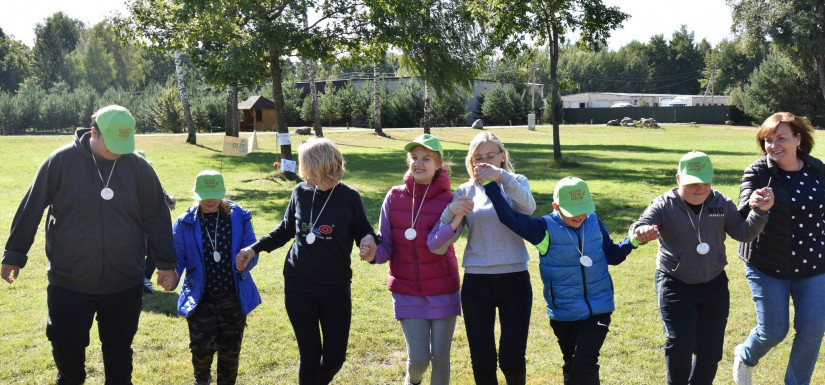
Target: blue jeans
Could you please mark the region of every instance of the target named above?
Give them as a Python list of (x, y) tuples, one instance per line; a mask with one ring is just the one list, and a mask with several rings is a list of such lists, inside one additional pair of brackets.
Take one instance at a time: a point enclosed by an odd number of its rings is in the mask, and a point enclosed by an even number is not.
[(750, 264), (746, 264), (745, 274), (750, 286), (757, 313), (757, 325), (750, 333), (744, 343), (740, 358), (748, 365), (755, 366), (765, 354), (785, 338), (789, 329), (789, 299), (793, 299), (795, 312), (794, 323), (795, 335), (785, 376), (785, 385), (809, 384), (817, 359), (825, 328), (825, 274), (797, 280), (778, 279), (769, 276)]

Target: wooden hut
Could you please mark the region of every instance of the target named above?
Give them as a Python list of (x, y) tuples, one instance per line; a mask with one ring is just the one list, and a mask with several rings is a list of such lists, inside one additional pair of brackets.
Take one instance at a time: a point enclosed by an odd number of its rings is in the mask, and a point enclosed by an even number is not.
[(248, 99), (238, 104), (238, 109), (239, 129), (242, 131), (276, 131), (275, 109), (274, 102), (262, 96), (250, 96)]

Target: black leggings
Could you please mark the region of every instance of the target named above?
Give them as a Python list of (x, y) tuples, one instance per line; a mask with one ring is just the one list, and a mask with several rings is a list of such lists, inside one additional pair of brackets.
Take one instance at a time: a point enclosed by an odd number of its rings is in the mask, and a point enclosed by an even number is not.
[[(532, 288), (528, 271), (498, 274), (477, 274), (465, 273), (463, 286), (461, 290), (461, 299), (474, 377), (476, 384), (492, 385), (498, 383), (496, 374), (497, 366), (501, 368), (508, 385), (517, 385), (526, 383), (526, 362), (525, 357), (532, 306)], [(501, 330), (497, 355), (494, 331), (495, 327), (496, 311), (498, 310)]]
[(351, 303), (350, 288), (348, 287), (322, 292), (312, 292), (292, 290), (285, 290), (284, 295), (286, 309), (295, 334), (300, 356), (299, 377), (299, 385), (325, 385), (331, 382), (336, 373), (341, 369), (345, 360), (351, 319)]

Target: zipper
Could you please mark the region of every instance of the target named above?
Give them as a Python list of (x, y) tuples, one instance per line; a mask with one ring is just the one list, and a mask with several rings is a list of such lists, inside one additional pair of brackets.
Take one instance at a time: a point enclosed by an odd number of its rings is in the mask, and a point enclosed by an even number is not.
[[(585, 267), (580, 263), (579, 265), (581, 273), (582, 279), (584, 300), (587, 306), (590, 317), (594, 316), (593, 315), (592, 307), (589, 301), (588, 294)], [(574, 229), (577, 235), (578, 241), (583, 254), (584, 250), (583, 240), (579, 231), (580, 229)]]

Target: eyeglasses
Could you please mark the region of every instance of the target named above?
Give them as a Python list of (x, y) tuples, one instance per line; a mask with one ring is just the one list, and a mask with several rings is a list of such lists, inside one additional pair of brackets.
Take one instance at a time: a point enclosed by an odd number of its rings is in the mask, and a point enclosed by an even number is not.
[(472, 160), (473, 159), (475, 163), (490, 163), (502, 152), (491, 152), (484, 155), (479, 155), (473, 156)]

